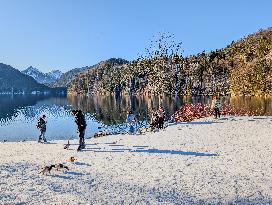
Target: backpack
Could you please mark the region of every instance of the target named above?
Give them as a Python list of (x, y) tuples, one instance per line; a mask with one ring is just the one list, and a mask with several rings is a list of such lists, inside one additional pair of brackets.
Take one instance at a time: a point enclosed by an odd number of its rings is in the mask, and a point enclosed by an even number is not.
[(37, 128), (39, 129), (44, 128), (46, 123), (44, 119), (40, 118), (37, 124)]

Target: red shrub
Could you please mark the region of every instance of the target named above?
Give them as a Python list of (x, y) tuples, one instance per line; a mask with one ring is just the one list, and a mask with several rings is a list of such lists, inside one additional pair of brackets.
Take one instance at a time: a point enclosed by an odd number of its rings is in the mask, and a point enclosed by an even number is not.
[(209, 107), (208, 106), (201, 103), (194, 104), (190, 104), (186, 103), (176, 112), (174, 116), (176, 121), (179, 122), (185, 121), (187, 122), (192, 121), (192, 120), (201, 118), (210, 116), (211, 115), (211, 111)]
[[(185, 103), (180, 109), (175, 112), (174, 117), (176, 122), (188, 122), (193, 120), (196, 119), (208, 117), (213, 115), (213, 109), (210, 108), (210, 106), (201, 103), (193, 104)], [(221, 110), (220, 108), (221, 115), (225, 115), (244, 116), (251, 116), (262, 115), (263, 111), (262, 109), (251, 110), (249, 109), (232, 107), (231, 105), (222, 105)]]

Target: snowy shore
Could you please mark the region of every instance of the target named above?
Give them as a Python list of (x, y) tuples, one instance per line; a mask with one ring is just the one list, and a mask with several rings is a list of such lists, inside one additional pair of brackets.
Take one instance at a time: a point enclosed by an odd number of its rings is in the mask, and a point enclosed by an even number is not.
[[(190, 123), (183, 123), (171, 126), (162, 131), (154, 133), (146, 133), (142, 135), (123, 135), (107, 136), (86, 140), (86, 150), (76, 153), (77, 141), (72, 141), (69, 150), (62, 149), (66, 141), (53, 141), (49, 144), (39, 144), (35, 142), (10, 142), (0, 143), (0, 204), (272, 204), (272, 117), (224, 117), (219, 120), (203, 119)], [(57, 163), (64, 163), (69, 167), (69, 171), (62, 172), (54, 170), (46, 176), (39, 174), (42, 167)], [(77, 160), (73, 163), (67, 161), (72, 155)]]

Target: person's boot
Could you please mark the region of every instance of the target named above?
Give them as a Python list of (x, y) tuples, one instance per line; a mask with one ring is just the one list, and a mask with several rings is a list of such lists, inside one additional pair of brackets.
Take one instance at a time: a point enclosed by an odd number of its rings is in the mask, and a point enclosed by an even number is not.
[(40, 137), (38, 140), (38, 143), (42, 143), (42, 139)]
[(79, 145), (79, 148), (78, 146), (77, 151), (81, 151), (82, 149), (81, 145)]
[(80, 138), (79, 145), (79, 146), (81, 150), (85, 148), (85, 139), (84, 138)]

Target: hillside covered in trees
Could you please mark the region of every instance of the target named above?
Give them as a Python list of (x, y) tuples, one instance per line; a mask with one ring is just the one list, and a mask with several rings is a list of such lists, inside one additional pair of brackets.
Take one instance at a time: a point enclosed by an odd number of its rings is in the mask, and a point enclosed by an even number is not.
[(124, 64), (129, 62), (127, 61), (113, 58), (106, 61), (103, 61), (99, 63), (92, 66), (88, 66), (80, 68), (76, 68), (69, 71), (61, 75), (61, 77), (55, 82), (50, 85), (52, 87), (68, 87), (73, 80), (75, 79), (73, 78), (77, 78), (80, 73), (84, 73), (86, 71), (94, 69), (95, 70), (101, 67), (101, 63), (102, 65), (102, 67), (108, 63), (108, 64), (113, 66), (115, 65), (119, 65)]
[(158, 39), (151, 43), (150, 48), (146, 49), (146, 54), (138, 59), (127, 63), (120, 59), (102, 62), (97, 66), (79, 73), (69, 84), (68, 91), (71, 94), (104, 93), (121, 93), (144, 94), (152, 94), (159, 95), (163, 94), (176, 95), (207, 95), (220, 94), (224, 95), (228, 94), (237, 95), (272, 95), (272, 29), (270, 28), (250, 35), (235, 42), (233, 42), (225, 48), (219, 49), (209, 52), (204, 51), (198, 54), (185, 57), (182, 54), (181, 43), (174, 43), (172, 35), (163, 34)]

